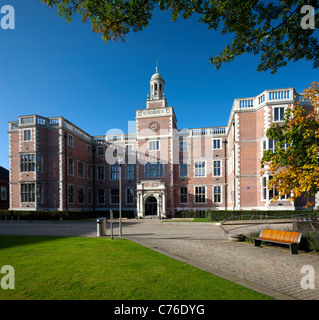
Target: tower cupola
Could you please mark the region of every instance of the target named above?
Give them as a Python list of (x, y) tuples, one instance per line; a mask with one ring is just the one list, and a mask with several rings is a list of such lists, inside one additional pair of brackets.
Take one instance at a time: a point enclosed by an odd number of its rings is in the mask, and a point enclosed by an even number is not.
[(158, 65), (156, 68), (156, 73), (151, 77), (150, 84), (150, 100), (154, 100), (165, 99), (164, 88), (165, 81), (164, 80), (162, 76), (158, 71)]

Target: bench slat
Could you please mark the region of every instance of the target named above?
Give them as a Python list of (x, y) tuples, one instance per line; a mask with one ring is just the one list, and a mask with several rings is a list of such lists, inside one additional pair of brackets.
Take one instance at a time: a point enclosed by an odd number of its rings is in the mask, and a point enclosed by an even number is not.
[(259, 238), (261, 239), (268, 240), (272, 241), (271, 240), (279, 242), (290, 243), (298, 243), (299, 236), (300, 234), (299, 232), (285, 231), (276, 230), (264, 229), (261, 234)]
[(279, 240), (268, 239), (260, 238), (254, 238), (258, 240), (271, 242), (280, 243), (288, 244), (292, 243), (296, 243), (297, 242), (293, 242), (284, 240), (279, 241)]
[(259, 238), (254, 238), (254, 243), (256, 247), (260, 247), (262, 241), (266, 241), (280, 243), (289, 245), (291, 253), (294, 254), (298, 253), (298, 248), (302, 234), (298, 232), (275, 230), (265, 229), (260, 232), (260, 234)]

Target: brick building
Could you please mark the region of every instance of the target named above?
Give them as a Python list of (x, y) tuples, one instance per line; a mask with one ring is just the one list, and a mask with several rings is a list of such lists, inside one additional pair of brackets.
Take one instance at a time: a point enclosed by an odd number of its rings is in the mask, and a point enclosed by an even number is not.
[[(91, 210), (119, 209), (120, 197), (122, 210), (132, 210), (137, 216), (156, 215), (161, 218), (174, 216), (177, 210), (196, 210), (196, 211), (233, 209), (259, 210), (294, 210), (305, 204), (302, 199), (292, 203), (285, 196), (276, 202), (271, 202), (274, 190), (269, 191), (265, 186), (270, 177), (268, 173), (261, 177), (260, 161), (264, 150), (271, 150), (275, 148), (275, 142), (267, 139), (266, 132), (272, 123), (282, 121), (285, 108), (299, 100), (300, 96), (293, 88), (267, 90), (255, 97), (234, 100), (227, 126), (206, 128), (178, 129), (174, 108), (168, 105), (165, 96), (165, 81), (157, 69), (150, 81), (150, 93), (147, 98), (146, 108), (136, 110), (136, 121), (131, 133), (111, 133), (104, 136), (92, 136), (62, 117), (46, 118), (36, 115), (20, 116), (18, 121), (9, 122), (10, 194), (10, 209), (19, 210)], [(118, 189), (121, 180), (121, 197)], [(305, 107), (312, 107), (305, 103)]]
[(8, 210), (9, 206), (9, 171), (6, 169), (0, 166), (0, 210)]

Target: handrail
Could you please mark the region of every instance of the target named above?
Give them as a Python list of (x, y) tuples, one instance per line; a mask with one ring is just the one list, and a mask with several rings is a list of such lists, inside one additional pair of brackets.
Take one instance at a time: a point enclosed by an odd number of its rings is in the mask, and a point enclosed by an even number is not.
[(262, 224), (268, 224), (269, 229), (270, 228), (270, 224), (279, 223), (274, 221), (281, 219), (287, 219), (298, 220), (298, 218), (302, 218), (304, 222), (305, 221), (319, 221), (319, 215), (314, 213), (308, 212), (310, 213), (304, 213), (292, 215), (282, 216), (283, 215), (277, 216), (271, 216), (265, 217), (261, 214), (260, 216), (259, 214), (260, 219), (255, 219), (259, 216), (255, 214), (242, 215), (239, 217), (254, 217), (256, 218), (254, 219), (239, 219), (238, 220), (239, 216), (232, 216), (220, 222), (219, 227), (223, 230), (226, 235), (231, 231), (242, 228), (246, 228), (247, 230), (247, 224), (243, 226), (237, 227), (232, 228), (228, 230), (226, 230), (221, 226), (223, 225), (228, 221), (240, 221), (263, 220), (272, 220), (275, 222), (262, 222), (251, 224), (249, 224), (250, 227), (255, 226)]

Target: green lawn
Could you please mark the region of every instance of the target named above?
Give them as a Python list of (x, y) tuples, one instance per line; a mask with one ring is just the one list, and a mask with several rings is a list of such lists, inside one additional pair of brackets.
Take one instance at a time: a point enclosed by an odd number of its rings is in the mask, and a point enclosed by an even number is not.
[[(25, 236), (0, 236), (0, 265), (12, 265), (15, 270), (15, 289), (0, 289), (0, 299), (50, 299), (62, 300), (77, 299), (87, 299), (124, 300), (128, 299), (141, 300), (145, 299), (152, 300), (162, 300), (182, 299), (197, 300), (234, 299), (257, 300), (270, 298), (193, 267), (181, 262), (124, 239), (90, 238), (29, 237)], [(1, 279), (4, 274), (0, 274)]]
[(210, 221), (209, 218), (194, 218), (191, 220), (182, 220), (184, 219), (178, 220), (163, 220), (163, 222), (190, 222), (188, 223), (195, 222), (207, 222), (211, 223), (209, 222), (215, 223), (219, 221)]
[(216, 222), (214, 221), (210, 221), (209, 218), (194, 218), (193, 222)]

